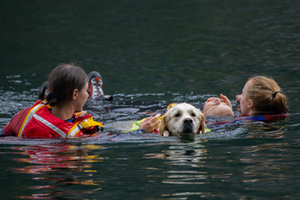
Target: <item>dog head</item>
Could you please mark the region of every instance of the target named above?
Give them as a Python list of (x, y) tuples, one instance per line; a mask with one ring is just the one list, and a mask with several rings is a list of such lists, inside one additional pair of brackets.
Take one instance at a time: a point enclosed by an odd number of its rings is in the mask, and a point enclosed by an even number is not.
[(205, 117), (203, 113), (198, 109), (191, 105), (186, 103), (182, 103), (176, 105), (172, 107), (166, 112), (161, 121), (159, 129), (160, 135), (168, 136), (172, 136), (191, 135), (196, 134), (205, 133)]

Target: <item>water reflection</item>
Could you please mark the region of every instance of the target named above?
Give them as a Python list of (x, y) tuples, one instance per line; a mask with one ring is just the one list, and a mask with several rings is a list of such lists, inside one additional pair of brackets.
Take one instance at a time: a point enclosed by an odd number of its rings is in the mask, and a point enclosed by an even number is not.
[[(12, 150), (17, 151), (13, 153), (27, 156), (24, 158), (15, 158), (14, 160), (19, 163), (23, 163), (22, 167), (13, 167), (9, 169), (16, 173), (24, 173), (33, 175), (32, 179), (38, 182), (36, 184), (27, 188), (34, 193), (30, 196), (17, 196), (17, 198), (52, 199), (61, 198), (74, 199), (78, 198), (82, 194), (90, 194), (101, 189), (99, 186), (103, 181), (93, 179), (93, 174), (98, 171), (92, 168), (92, 163), (97, 162), (102, 162), (104, 158), (97, 155), (88, 155), (89, 152), (95, 149), (102, 149), (102, 146), (94, 145), (81, 145), (59, 144), (45, 144), (41, 145), (31, 145), (19, 147), (13, 147)], [(81, 186), (92, 186), (92, 188), (84, 187)], [(77, 185), (81, 187), (73, 187)], [(39, 191), (39, 193), (33, 192), (35, 191)]]
[(160, 174), (151, 175), (147, 175), (149, 182), (159, 182), (164, 185), (165, 188), (170, 188), (170, 193), (164, 193), (160, 195), (164, 198), (167, 197), (174, 199), (181, 198), (186, 199), (190, 197), (221, 197), (225, 195), (221, 194), (217, 194), (214, 192), (205, 191), (200, 189), (215, 182), (214, 179), (221, 180), (230, 179), (233, 174), (228, 172), (221, 166), (217, 167), (209, 161), (211, 159), (209, 153), (205, 144), (208, 140), (202, 139), (197, 141), (192, 141), (189, 143), (185, 140), (178, 143), (173, 143), (166, 149), (161, 151), (161, 153), (155, 153), (145, 154), (144, 159), (159, 159), (164, 160), (163, 164), (158, 167)]
[(273, 123), (268, 123), (256, 122), (254, 127), (253, 124), (250, 124), (246, 126), (246, 127), (249, 132), (246, 136), (246, 138), (283, 138), (286, 133), (286, 126), (278, 125), (277, 125)]
[[(282, 173), (292, 167), (288, 163), (290, 162), (290, 158), (284, 155), (287, 150), (286, 148), (289, 147), (289, 143), (267, 143), (253, 146), (244, 147), (244, 155), (249, 155), (249, 157), (239, 158), (244, 163), (248, 165), (243, 168), (244, 177), (243, 182), (246, 183), (245, 188), (247, 190), (261, 190), (261, 189), (274, 191), (275, 187), (267, 187), (268, 183), (272, 185), (276, 182), (279, 186), (281, 182), (292, 179), (290, 178), (292, 177)], [(264, 188), (260, 183), (264, 183)], [(257, 183), (254, 187), (253, 183)]]
[[(288, 183), (289, 188), (296, 188), (291, 182), (295, 182), (292, 172), (296, 166), (290, 165), (298, 159), (297, 155), (288, 155), (290, 144), (286, 142), (279, 142), (277, 137), (275, 142), (273, 137), (265, 138), (262, 137), (259, 141), (257, 138), (251, 139), (238, 139), (213, 142), (204, 140), (187, 143), (177, 142), (168, 145), (162, 144), (165, 148), (157, 153), (149, 153), (144, 155), (144, 159), (157, 160), (162, 160), (159, 166), (156, 166), (156, 173), (147, 175), (150, 183), (154, 182), (162, 184), (164, 188), (169, 188), (169, 192), (162, 193), (160, 197), (177, 198), (182, 198), (184, 199), (197, 197), (220, 198), (228, 198), (232, 197), (240, 199), (247, 199), (247, 197), (255, 198), (267, 193), (273, 195), (281, 195), (282, 187)], [(284, 193), (288, 190), (294, 190), (286, 188)], [(275, 129), (273, 133), (279, 130)], [(261, 191), (258, 195), (257, 191)]]

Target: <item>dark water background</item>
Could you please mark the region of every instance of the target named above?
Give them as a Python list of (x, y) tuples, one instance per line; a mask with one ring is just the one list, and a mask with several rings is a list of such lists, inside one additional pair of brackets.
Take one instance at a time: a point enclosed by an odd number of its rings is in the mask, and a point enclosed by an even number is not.
[[(96, 102), (87, 102), (86, 108), (96, 113), (96, 118), (104, 123), (106, 130), (114, 133), (105, 132), (101, 138), (70, 141), (52, 140), (22, 140), (15, 138), (1, 138), (0, 143), (1, 199), (200, 199), (299, 199), (299, 166), (300, 116), (299, 101), (300, 75), (300, 2), (293, 0), (250, 0), (244, 1), (232, 0), (140, 1), (88, 1), (0, 0), (0, 127), (4, 126), (15, 113), (36, 102), (39, 87), (53, 68), (60, 63), (77, 62), (86, 72), (99, 71), (104, 79), (104, 92), (115, 96), (115, 101), (109, 104), (111, 112), (101, 111), (103, 105)], [(235, 95), (240, 93), (246, 80), (253, 75), (265, 75), (274, 78), (288, 97), (291, 117), (286, 121), (269, 124), (255, 123), (238, 123), (211, 128), (211, 132), (188, 141), (180, 138), (166, 138), (151, 134), (146, 135), (118, 134), (127, 129), (128, 121), (142, 118), (149, 115), (145, 112), (163, 112), (169, 103), (178, 102), (203, 103), (207, 97), (225, 94), (234, 102)]]

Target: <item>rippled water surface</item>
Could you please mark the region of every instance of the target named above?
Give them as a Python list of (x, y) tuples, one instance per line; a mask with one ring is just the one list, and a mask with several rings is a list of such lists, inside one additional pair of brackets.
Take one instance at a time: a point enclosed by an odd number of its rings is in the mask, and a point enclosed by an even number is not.
[[(299, 2), (290, 0), (206, 1), (155, 1), (70, 1), (45, 1), (1, 0), (0, 5), (0, 68), (0, 128), (4, 127), (14, 115), (22, 109), (32, 105), (37, 100), (39, 87), (46, 79), (51, 70), (58, 64), (72, 61), (78, 63), (86, 72), (99, 71), (104, 78), (104, 93), (114, 95), (114, 101), (103, 103), (88, 101), (84, 107), (93, 113), (95, 119), (103, 122), (105, 129), (98, 137), (72, 140), (33, 140), (4, 137), (0, 138), (0, 176), (1, 184), (0, 195), (2, 199), (198, 199), (299, 199), (299, 167), (300, 117), (299, 101), (300, 69), (300, 25)], [(138, 134), (126, 133), (130, 128), (132, 122), (157, 113), (164, 113), (169, 103), (189, 102), (201, 108), (208, 97), (223, 93), (229, 97), (238, 116), (239, 112), (234, 96), (240, 93), (247, 79), (255, 75), (263, 75), (274, 77), (288, 98), (291, 116), (285, 120), (272, 123), (252, 122), (241, 122), (213, 125), (217, 122), (229, 120), (210, 117), (206, 120), (212, 132), (192, 138), (164, 137), (153, 134)]]

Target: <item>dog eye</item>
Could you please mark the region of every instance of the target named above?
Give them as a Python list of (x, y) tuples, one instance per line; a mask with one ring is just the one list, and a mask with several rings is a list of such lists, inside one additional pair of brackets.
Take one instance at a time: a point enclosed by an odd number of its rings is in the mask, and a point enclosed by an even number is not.
[(195, 113), (191, 113), (191, 116), (194, 117), (197, 115)]
[(174, 116), (176, 117), (180, 117), (180, 113), (178, 113)]

